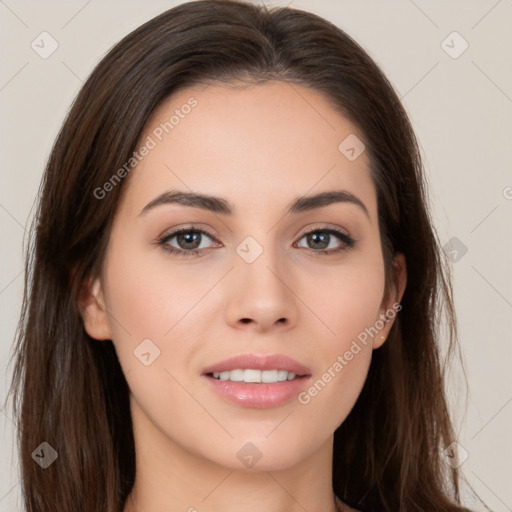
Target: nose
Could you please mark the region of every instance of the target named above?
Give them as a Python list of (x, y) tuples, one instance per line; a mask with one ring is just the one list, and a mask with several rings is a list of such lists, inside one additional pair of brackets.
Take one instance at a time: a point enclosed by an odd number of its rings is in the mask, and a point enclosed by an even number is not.
[(238, 329), (251, 329), (256, 332), (264, 332), (274, 329), (287, 330), (296, 325), (298, 314), (298, 299), (297, 292), (292, 288), (297, 287), (298, 280), (293, 278), (293, 270), (282, 258), (278, 258), (274, 251), (269, 248), (263, 250), (259, 257), (250, 264), (236, 254), (235, 266), (226, 285), (228, 301), (225, 313), (228, 324)]

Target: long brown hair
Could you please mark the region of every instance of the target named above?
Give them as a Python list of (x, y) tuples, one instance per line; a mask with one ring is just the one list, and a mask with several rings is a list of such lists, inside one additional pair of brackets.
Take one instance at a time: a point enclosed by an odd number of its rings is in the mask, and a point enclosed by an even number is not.
[[(14, 414), (17, 420), (23, 498), (27, 512), (121, 512), (135, 479), (135, 453), (127, 384), (111, 341), (97, 343), (86, 334), (77, 302), (82, 283), (100, 271), (111, 224), (127, 176), (99, 200), (96, 193), (131, 157), (146, 121), (160, 102), (179, 89), (201, 83), (231, 83), (236, 79), (249, 83), (275, 79), (309, 87), (323, 93), (334, 107), (356, 125), (364, 136), (377, 193), (380, 232), (388, 287), (394, 277), (393, 256), (399, 252), (405, 254), (408, 280), (400, 312), (384, 345), (374, 353), (367, 380), (354, 408), (334, 434), (333, 489), (344, 502), (363, 511), (468, 511), (459, 504), (459, 471), (442, 461), (442, 452), (455, 438), (444, 390), (444, 369), (439, 351), (441, 312), (446, 313), (448, 357), (458, 345), (449, 267), (432, 224), (420, 153), (411, 124), (391, 84), (364, 50), (338, 27), (315, 15), (291, 8), (268, 8), (238, 1), (206, 0), (180, 4), (144, 24), (118, 42), (93, 70), (70, 109), (47, 162), (26, 252), (25, 289), (15, 348), (16, 361), (11, 388)], [(31, 454), (45, 441), (58, 453), (58, 461), (43, 471)]]

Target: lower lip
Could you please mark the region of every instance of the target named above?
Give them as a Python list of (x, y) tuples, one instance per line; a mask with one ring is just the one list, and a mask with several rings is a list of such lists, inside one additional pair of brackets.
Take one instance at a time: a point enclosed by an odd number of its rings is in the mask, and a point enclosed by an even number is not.
[(235, 382), (227, 380), (223, 381), (206, 375), (201, 376), (206, 379), (213, 390), (229, 401), (243, 407), (258, 408), (268, 408), (277, 407), (288, 402), (297, 396), (307, 385), (311, 376), (304, 376), (285, 381), (273, 383), (253, 383)]

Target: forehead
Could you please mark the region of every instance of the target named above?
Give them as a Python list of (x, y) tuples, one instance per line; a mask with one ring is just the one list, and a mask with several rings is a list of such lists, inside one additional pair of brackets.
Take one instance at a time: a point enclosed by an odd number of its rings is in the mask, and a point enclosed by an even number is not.
[(161, 103), (148, 120), (139, 140), (138, 148), (145, 144), (153, 146), (146, 156), (140, 160), (130, 177), (125, 196), (132, 208), (143, 207), (142, 203), (167, 190), (178, 189), (226, 197), (239, 208), (267, 208), (270, 204), (280, 206), (288, 204), (292, 198), (327, 190), (343, 188), (363, 199), (372, 217), (376, 215), (376, 201), (374, 185), (370, 175), (368, 154), (365, 150), (355, 159), (350, 160), (343, 151), (343, 141), (364, 140), (364, 136), (356, 126), (334, 109), (321, 93), (298, 85), (275, 81), (235, 88), (224, 85), (199, 85), (184, 89), (174, 94)]

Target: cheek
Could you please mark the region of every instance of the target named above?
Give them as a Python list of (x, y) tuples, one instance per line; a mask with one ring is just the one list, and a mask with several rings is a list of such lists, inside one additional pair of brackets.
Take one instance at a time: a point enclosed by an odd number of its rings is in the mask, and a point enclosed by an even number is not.
[[(113, 342), (131, 392), (132, 413), (145, 431), (153, 433), (147, 436), (147, 443), (153, 442), (154, 434), (153, 425), (159, 425), (169, 436), (183, 440), (204, 438), (204, 425), (212, 420), (186, 390), (191, 386), (186, 374), (187, 362), (191, 356), (192, 344), (180, 342), (186, 337), (189, 342), (190, 329), (197, 329), (196, 315), (200, 312), (201, 307), (194, 306), (212, 283), (193, 278), (192, 272), (184, 272), (182, 267), (166, 263), (165, 257), (158, 256), (158, 266), (146, 252), (125, 249), (120, 245), (112, 244), (110, 252), (105, 262), (105, 280), (108, 284), (107, 294), (112, 320)], [(192, 452), (196, 451), (193, 441), (187, 448)], [(220, 432), (214, 433), (220, 437), (226, 434), (219, 428)], [(176, 421), (178, 410), (181, 421)]]
[[(126, 338), (128, 332), (133, 343), (148, 338), (155, 340), (164, 340), (172, 336), (174, 327), (185, 318), (211, 284), (207, 276), (203, 279), (199, 279), (190, 272), (184, 272), (183, 267), (172, 264), (171, 260), (167, 263), (163, 254), (156, 257), (156, 248), (149, 258), (147, 251), (137, 250), (121, 250), (121, 246), (113, 246), (110, 256), (106, 261), (105, 275), (108, 288), (109, 307), (115, 319), (113, 323), (114, 337), (120, 340)], [(130, 257), (123, 256), (130, 253)]]
[(382, 260), (375, 258), (362, 258), (358, 261), (342, 264), (336, 270), (330, 269), (305, 275), (301, 294), (306, 296), (305, 301), (324, 323), (318, 325), (322, 332), (322, 339), (327, 340), (331, 339), (334, 343), (329, 342), (328, 346), (334, 347), (338, 350), (342, 350), (346, 342), (354, 338), (374, 325), (378, 317), (384, 291), (384, 269)]
[[(335, 431), (344, 421), (357, 401), (366, 379), (371, 360), (371, 348), (363, 346), (357, 354), (353, 354), (349, 361), (343, 353), (339, 354), (325, 367), (323, 373), (317, 376), (305, 390), (299, 394), (296, 407), (303, 430), (310, 431), (311, 438), (325, 439)], [(317, 418), (323, 418), (320, 423)]]
[[(205, 335), (216, 329), (212, 327), (217, 316), (211, 312), (217, 312), (220, 304), (212, 305), (211, 296), (204, 296), (219, 280), (219, 273), (182, 261), (178, 264), (174, 263), (163, 250), (156, 248), (150, 251), (129, 245), (129, 241), (113, 243), (105, 261), (105, 281), (108, 285), (107, 289), (108, 307), (112, 314), (111, 325), (116, 352), (132, 392), (139, 404), (144, 406), (147, 415), (160, 409), (159, 402), (174, 403), (184, 410), (194, 405), (178, 383), (184, 383), (197, 378), (196, 371), (191, 362), (203, 345), (200, 341), (213, 337)], [(164, 423), (171, 418), (163, 418)], [(166, 415), (164, 411), (156, 413)]]
[(312, 416), (321, 415), (325, 418), (325, 428), (334, 430), (347, 416), (355, 403), (365, 382), (372, 356), (372, 340), (379, 330), (375, 325), (379, 318), (379, 309), (381, 305), (384, 291), (384, 266), (378, 250), (372, 253), (369, 252), (345, 265), (340, 265), (335, 272), (330, 271), (328, 275), (315, 275), (317, 285), (324, 283), (323, 287), (317, 286), (305, 302), (313, 305), (318, 316), (323, 320), (323, 324), (319, 324), (319, 335), (316, 339), (316, 357), (318, 373), (311, 385), (299, 398), (299, 403), (308, 410)]

